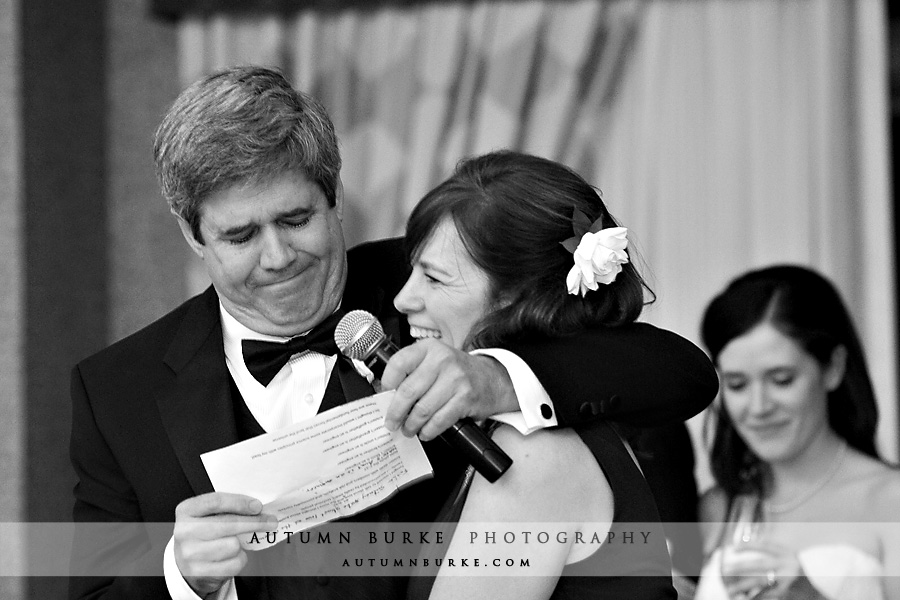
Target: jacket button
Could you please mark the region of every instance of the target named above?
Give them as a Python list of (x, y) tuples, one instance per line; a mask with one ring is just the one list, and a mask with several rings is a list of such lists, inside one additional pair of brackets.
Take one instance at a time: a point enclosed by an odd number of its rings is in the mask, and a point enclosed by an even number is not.
[(614, 412), (619, 410), (621, 403), (621, 398), (617, 395), (612, 395), (605, 404), (604, 408), (604, 412)]
[(579, 409), (579, 413), (581, 417), (585, 418), (589, 418), (594, 417), (601, 413), (602, 411), (600, 404), (596, 402), (584, 402)]
[(326, 586), (328, 585), (330, 580), (329, 577), (320, 575), (316, 577), (316, 583), (321, 586)]
[(545, 403), (541, 403), (540, 410), (541, 414), (544, 419), (549, 419), (553, 417), (553, 412), (550, 406)]

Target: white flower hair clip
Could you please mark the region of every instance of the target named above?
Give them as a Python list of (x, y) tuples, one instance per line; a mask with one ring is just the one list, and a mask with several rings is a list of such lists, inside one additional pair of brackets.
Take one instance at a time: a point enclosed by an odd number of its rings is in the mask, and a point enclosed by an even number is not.
[(588, 217), (576, 208), (573, 214), (573, 230), (575, 236), (559, 243), (573, 254), (574, 264), (566, 278), (568, 294), (585, 296), (588, 290), (597, 290), (600, 284), (608, 285), (614, 281), (622, 269), (621, 265), (630, 262), (626, 253), (627, 241), (627, 228), (621, 227), (602, 228), (602, 217), (591, 223)]

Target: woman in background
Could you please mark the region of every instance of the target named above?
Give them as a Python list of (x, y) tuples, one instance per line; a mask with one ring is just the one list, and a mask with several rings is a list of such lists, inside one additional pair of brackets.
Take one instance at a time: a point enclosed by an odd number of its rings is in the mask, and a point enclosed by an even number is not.
[[(572, 170), (549, 160), (513, 152), (497, 152), (463, 161), (452, 176), (424, 197), (409, 217), (406, 236), (412, 272), (394, 305), (408, 317), (411, 333), (423, 343), (444, 343), (466, 350), (495, 346), (504, 340), (565, 336), (586, 328), (651, 327), (634, 323), (643, 308), (645, 284), (627, 255), (627, 229), (618, 226), (595, 190)], [(412, 577), (409, 596), (413, 599), (475, 598), (496, 599), (596, 598), (661, 599), (675, 597), (665, 539), (651, 492), (627, 446), (606, 422), (579, 427), (536, 431), (525, 437), (510, 425), (497, 425), (492, 436), (515, 461), (509, 471), (493, 485), (470, 469), (438, 521), (459, 522), (436, 578)], [(498, 571), (494, 562), (529, 560), (529, 567)], [(488, 526), (499, 543), (480, 543)], [(584, 349), (603, 360), (603, 345)], [(623, 535), (630, 532), (632, 544), (622, 544)], [(559, 369), (568, 368), (560, 357)]]
[(900, 574), (900, 537), (896, 523), (900, 508), (900, 473), (879, 460), (874, 442), (877, 419), (876, 404), (863, 353), (848, 312), (833, 285), (820, 275), (801, 266), (775, 266), (743, 274), (712, 300), (702, 320), (702, 338), (720, 374), (721, 388), (710, 461), (717, 486), (702, 497), (700, 509), (707, 560), (695, 599), (755, 598), (859, 600), (900, 599), (900, 578), (884, 576)]

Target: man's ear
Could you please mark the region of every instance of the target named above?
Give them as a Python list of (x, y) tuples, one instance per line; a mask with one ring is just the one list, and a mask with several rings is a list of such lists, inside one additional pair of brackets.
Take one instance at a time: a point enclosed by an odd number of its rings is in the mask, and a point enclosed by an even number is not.
[(343, 221), (344, 199), (344, 190), (342, 182), (340, 176), (337, 177), (335, 192), (335, 209), (337, 213), (339, 220)]
[(204, 256), (203, 252), (204, 245), (197, 240), (195, 238), (189, 224), (183, 217), (176, 215), (176, 218), (180, 229), (183, 236), (193, 251), (202, 259)]
[(847, 355), (847, 351), (846, 347), (842, 345), (838, 345), (833, 349), (830, 361), (825, 370), (824, 377), (824, 381), (827, 392), (833, 391), (839, 387), (842, 381), (846, 371)]

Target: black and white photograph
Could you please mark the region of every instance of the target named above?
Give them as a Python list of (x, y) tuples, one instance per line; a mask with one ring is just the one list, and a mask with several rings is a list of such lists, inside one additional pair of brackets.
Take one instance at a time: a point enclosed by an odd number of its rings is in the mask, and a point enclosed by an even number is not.
[(900, 319), (898, 161), (900, 142), (900, 5), (888, 0), (210, 0), (0, 0), (0, 386), (0, 599), (14, 600), (900, 600)]

